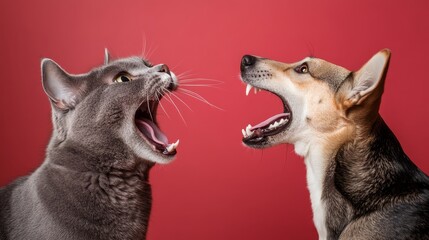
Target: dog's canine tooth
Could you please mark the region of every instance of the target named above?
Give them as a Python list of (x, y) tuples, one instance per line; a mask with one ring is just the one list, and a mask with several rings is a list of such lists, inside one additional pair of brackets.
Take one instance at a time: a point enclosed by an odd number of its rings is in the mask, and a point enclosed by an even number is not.
[(246, 95), (247, 97), (252, 87), (250, 84), (247, 84), (246, 89)]

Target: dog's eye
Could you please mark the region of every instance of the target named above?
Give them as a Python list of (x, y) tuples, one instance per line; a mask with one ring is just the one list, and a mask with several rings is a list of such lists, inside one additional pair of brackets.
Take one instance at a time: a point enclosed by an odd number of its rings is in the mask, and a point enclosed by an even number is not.
[(308, 73), (309, 70), (308, 67), (307, 63), (304, 63), (299, 66), (295, 68), (295, 71), (298, 73)]
[(129, 75), (125, 73), (120, 73), (122, 74), (117, 75), (114, 80), (115, 84), (116, 83), (128, 82), (132, 80), (130, 76)]

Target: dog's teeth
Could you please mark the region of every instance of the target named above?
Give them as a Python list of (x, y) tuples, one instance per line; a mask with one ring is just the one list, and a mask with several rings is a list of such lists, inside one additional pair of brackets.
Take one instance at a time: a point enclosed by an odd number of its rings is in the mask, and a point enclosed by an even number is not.
[(242, 131), (243, 137), (246, 137), (246, 132), (243, 128)]
[(247, 84), (246, 91), (246, 95), (247, 97), (252, 87), (250, 84)]

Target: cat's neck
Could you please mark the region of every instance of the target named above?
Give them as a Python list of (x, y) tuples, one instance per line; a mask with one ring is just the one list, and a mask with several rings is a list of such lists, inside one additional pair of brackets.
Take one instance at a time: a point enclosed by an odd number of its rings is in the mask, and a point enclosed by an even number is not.
[[(114, 154), (109, 152), (102, 153), (91, 151), (87, 148), (79, 144), (71, 142), (65, 142), (48, 152), (48, 156), (41, 169), (36, 172), (33, 177), (38, 179), (39, 187), (46, 186), (40, 193), (40, 198), (52, 199), (52, 193), (61, 196), (62, 200), (51, 203), (49, 208), (65, 210), (61, 216), (68, 216), (64, 219), (57, 219), (61, 222), (67, 222), (68, 218), (87, 219), (88, 229), (93, 229), (86, 234), (97, 231), (100, 226), (92, 225), (99, 219), (104, 219), (109, 223), (102, 227), (111, 234), (117, 235), (118, 239), (134, 239), (143, 236), (129, 234), (146, 234), (152, 199), (151, 194), (151, 187), (149, 183), (149, 172), (153, 164), (139, 159), (130, 159), (129, 155), (123, 152)], [(76, 211), (76, 209), (88, 209), (85, 211)], [(115, 213), (121, 212), (119, 218)], [(127, 155), (127, 159), (122, 158)]]
[(124, 144), (119, 141), (116, 144), (107, 146), (102, 143), (91, 143), (91, 147), (83, 143), (71, 140), (67, 140), (48, 148), (46, 162), (61, 166), (74, 171), (83, 172), (88, 172), (104, 174), (109, 174), (113, 173), (125, 176), (132, 175), (139, 175), (143, 179), (147, 180), (149, 171), (154, 164), (143, 159), (139, 159), (132, 154)]

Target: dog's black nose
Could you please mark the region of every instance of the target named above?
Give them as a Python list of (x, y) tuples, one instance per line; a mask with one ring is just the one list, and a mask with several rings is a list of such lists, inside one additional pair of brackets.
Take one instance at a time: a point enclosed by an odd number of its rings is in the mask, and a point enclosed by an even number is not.
[(245, 70), (243, 69), (250, 67), (255, 64), (255, 63), (257, 59), (256, 57), (249, 55), (244, 55), (241, 61), (241, 70)]

